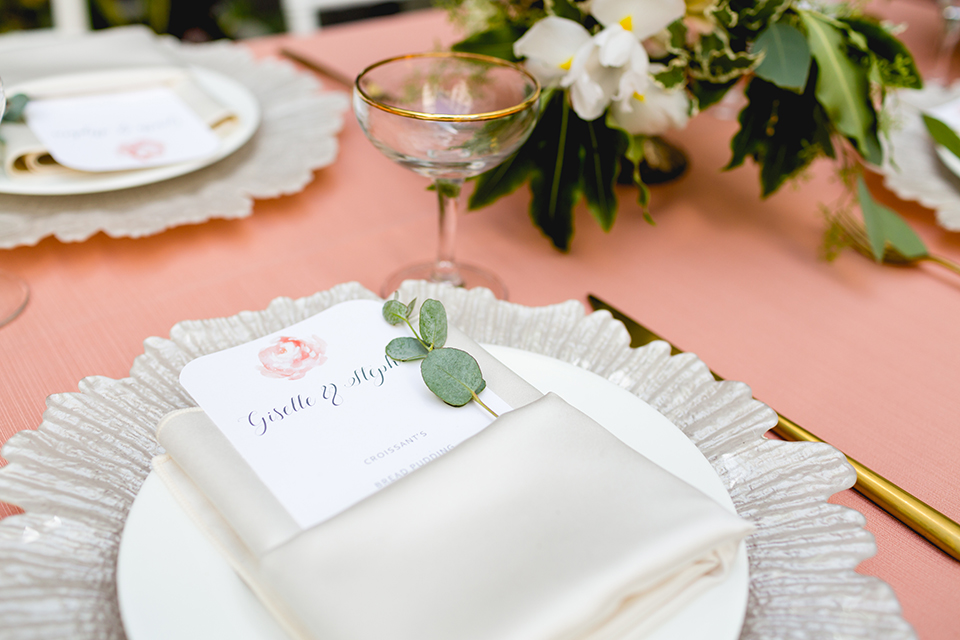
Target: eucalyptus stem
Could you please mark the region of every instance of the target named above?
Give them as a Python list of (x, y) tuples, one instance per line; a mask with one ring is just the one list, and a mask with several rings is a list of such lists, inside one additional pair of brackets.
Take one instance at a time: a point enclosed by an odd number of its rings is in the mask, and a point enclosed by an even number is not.
[(471, 391), (472, 398), (476, 402), (482, 407), (488, 411), (494, 418), (498, 418), (500, 416), (487, 406), (479, 397), (476, 393)]
[(403, 320), (410, 329), (414, 336), (417, 340), (428, 352), (433, 349), (433, 345), (426, 343), (421, 337), (408, 318), (403, 318)]

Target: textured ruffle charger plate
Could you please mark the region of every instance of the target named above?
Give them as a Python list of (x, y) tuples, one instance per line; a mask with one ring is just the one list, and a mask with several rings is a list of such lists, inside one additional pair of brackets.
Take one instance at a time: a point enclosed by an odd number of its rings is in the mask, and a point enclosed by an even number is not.
[[(300, 191), (314, 179), (314, 171), (335, 162), (338, 150), (337, 136), (343, 125), (343, 111), (350, 105), (344, 92), (323, 90), (318, 80), (283, 60), (255, 59), (245, 46), (224, 41), (190, 45), (165, 36), (156, 43), (172, 65), (210, 70), (238, 83), (253, 96), (260, 108), (260, 123), (249, 140), (233, 152), (207, 166), (159, 182), (107, 192), (57, 196), (37, 196), (0, 193), (0, 249), (35, 244), (50, 234), (63, 242), (83, 241), (100, 231), (111, 237), (143, 237), (182, 225), (201, 223), (213, 219), (231, 219), (249, 216), (253, 210), (253, 200), (276, 197)], [(37, 36), (17, 38), (25, 45), (34, 41)]]
[[(190, 73), (197, 85), (219, 104), (228, 109), (237, 119), (237, 125), (221, 141), (215, 153), (195, 160), (146, 169), (100, 173), (76, 172), (40, 177), (12, 178), (0, 170), (0, 193), (27, 195), (67, 195), (108, 192), (155, 183), (196, 171), (212, 164), (236, 151), (252, 137), (260, 123), (260, 107), (254, 95), (239, 82), (220, 73), (200, 67), (191, 67)], [(8, 88), (9, 95), (48, 90), (63, 81), (63, 76), (40, 80)], [(80, 78), (69, 78), (75, 82), (101, 83), (111, 76), (132, 76), (129, 68), (117, 71), (89, 73)]]
[[(234, 640), (290, 640), (199, 529), (195, 526), (156, 475), (151, 473), (133, 504), (120, 544), (117, 573), (118, 598), (128, 640), (202, 640), (213, 637), (228, 637)], [(692, 442), (677, 428), (634, 395), (588, 371), (542, 355), (500, 346), (487, 346), (492, 354), (541, 391), (553, 391), (601, 424), (627, 444), (734, 512), (735, 508), (717, 474)], [(741, 544), (733, 569), (727, 579), (697, 597), (647, 637), (651, 640), (734, 640), (738, 637), (746, 607), (749, 580), (745, 544)]]
[[(451, 320), (477, 341), (547, 355), (595, 373), (646, 401), (685, 433), (714, 468), (740, 514), (758, 527), (747, 543), (750, 578), (748, 604), (740, 638), (758, 639), (809, 637), (856, 638), (913, 638), (913, 629), (903, 620), (895, 595), (886, 583), (853, 570), (877, 550), (859, 512), (826, 502), (833, 493), (851, 486), (856, 476), (841, 454), (829, 445), (768, 440), (762, 436), (775, 422), (775, 412), (751, 397), (750, 388), (740, 382), (715, 382), (705, 365), (692, 354), (671, 355), (665, 342), (630, 350), (625, 328), (604, 311), (587, 315), (577, 300), (537, 309), (499, 301), (483, 290), (465, 291), (409, 282), (400, 292), (404, 299), (434, 297), (444, 301)], [(0, 520), (0, 627), (7, 638), (124, 638), (116, 591), (116, 559), (124, 523), (159, 448), (153, 436), (158, 420), (171, 410), (193, 405), (177, 381), (180, 369), (193, 358), (279, 330), (346, 299), (377, 297), (357, 284), (346, 284), (301, 300), (277, 299), (265, 310), (220, 319), (182, 322), (171, 329), (171, 339), (147, 338), (144, 353), (134, 361), (129, 379), (93, 377), (80, 381), (79, 392), (51, 396), (40, 428), (15, 434), (1, 452), (10, 463), (0, 471), (0, 499), (20, 505), (27, 513)]]

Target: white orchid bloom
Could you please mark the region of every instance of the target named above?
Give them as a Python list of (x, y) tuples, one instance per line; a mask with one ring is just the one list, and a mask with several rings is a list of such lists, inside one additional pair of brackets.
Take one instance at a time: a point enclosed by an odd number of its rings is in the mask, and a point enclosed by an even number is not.
[(621, 99), (645, 88), (648, 81), (649, 60), (645, 51), (636, 39), (617, 24), (596, 34), (588, 46), (581, 46), (570, 66), (569, 72), (561, 81), (561, 86), (569, 89), (573, 107), (578, 116), (589, 121), (600, 117), (613, 100)]
[[(611, 112), (617, 124), (630, 134), (659, 135), (672, 128), (683, 129), (689, 120), (690, 102), (683, 88), (666, 89), (651, 80), (644, 91), (633, 93), (617, 101), (612, 105)], [(663, 69), (662, 65), (651, 65), (651, 71), (655, 73)]]
[(671, 23), (685, 15), (686, 7), (684, 0), (593, 0), (590, 11), (600, 24), (606, 27), (618, 24), (625, 30), (631, 32), (640, 42), (663, 30)]
[(544, 86), (553, 86), (567, 75), (579, 50), (590, 46), (592, 38), (588, 30), (576, 21), (554, 16), (549, 16), (537, 22), (514, 43), (514, 55), (527, 58), (526, 67)]

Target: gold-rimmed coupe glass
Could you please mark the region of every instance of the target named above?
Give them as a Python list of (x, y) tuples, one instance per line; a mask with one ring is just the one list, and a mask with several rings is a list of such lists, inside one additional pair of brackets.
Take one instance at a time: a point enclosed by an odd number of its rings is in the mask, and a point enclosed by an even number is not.
[(432, 180), (439, 202), (440, 230), (437, 257), (434, 262), (407, 267), (391, 275), (380, 291), (384, 297), (395, 291), (405, 279), (422, 279), (470, 288), (482, 285), (504, 300), (507, 291), (498, 277), (482, 269), (457, 263), (455, 259), (455, 241), (460, 192), (465, 179), (478, 175), (500, 163), (520, 147), (534, 128), (539, 112), (540, 85), (535, 78), (519, 66), (497, 58), (458, 52), (431, 52), (390, 58), (371, 65), (358, 76), (354, 88), (354, 109), (362, 129), (374, 145), (390, 159)]
[[(25, 281), (13, 274), (0, 269), (0, 327), (8, 323), (18, 316), (25, 306), (29, 298), (29, 288)], [(0, 121), (6, 110), (6, 99), (3, 87), (2, 80), (0, 80)]]

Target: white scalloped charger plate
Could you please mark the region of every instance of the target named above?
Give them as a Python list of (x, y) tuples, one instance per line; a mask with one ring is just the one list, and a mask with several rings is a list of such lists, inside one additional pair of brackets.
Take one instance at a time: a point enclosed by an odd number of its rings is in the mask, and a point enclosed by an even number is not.
[[(120, 544), (117, 571), (117, 586), (122, 618), (129, 640), (201, 640), (213, 637), (228, 637), (234, 640), (284, 639), (288, 638), (172, 497), (158, 477), (151, 473), (131, 508)], [(676, 426), (634, 395), (585, 370), (549, 357), (507, 347), (484, 345), (496, 357), (542, 391), (554, 391), (599, 422), (628, 445), (696, 487), (734, 513), (735, 507), (717, 474), (697, 448)], [(729, 578), (697, 597), (649, 636), (650, 640), (734, 640), (739, 634), (746, 608), (749, 582), (746, 549), (743, 542)]]
[[(99, 173), (73, 172), (66, 175), (30, 177), (11, 179), (0, 167), (0, 193), (41, 196), (86, 194), (113, 191), (156, 183), (193, 172), (208, 166), (230, 155), (246, 143), (257, 130), (260, 120), (260, 107), (254, 95), (238, 81), (209, 69), (193, 66), (188, 68), (199, 86), (218, 102), (232, 111), (238, 117), (239, 125), (225, 136), (216, 152), (202, 158), (170, 165), (136, 170)], [(8, 95), (46, 90), (63, 81), (66, 76), (56, 76), (19, 84), (5, 89)], [(106, 76), (131, 75), (129, 68), (72, 75), (68, 77), (72, 84), (81, 83), (84, 79), (93, 82)]]
[[(450, 321), (478, 342), (504, 345), (546, 355), (598, 375), (648, 403), (684, 433), (709, 462), (725, 486), (739, 514), (757, 527), (747, 540), (750, 592), (740, 640), (770, 640), (774, 638), (870, 638), (874, 640), (915, 640), (915, 633), (903, 618), (894, 591), (882, 580), (856, 572), (857, 565), (877, 552), (861, 513), (829, 502), (828, 497), (853, 485), (857, 475), (840, 452), (826, 444), (785, 442), (762, 437), (777, 422), (775, 412), (754, 399), (745, 383), (715, 381), (705, 364), (689, 353), (671, 356), (669, 346), (661, 342), (630, 350), (625, 328), (604, 311), (586, 315), (579, 301), (534, 308), (495, 300), (488, 291), (456, 289), (412, 281), (401, 288), (402, 299), (433, 297), (444, 301)], [(150, 460), (162, 450), (154, 438), (155, 426), (165, 413), (194, 404), (177, 381), (182, 367), (196, 357), (248, 341), (302, 320), (346, 299), (379, 299), (357, 283), (347, 283), (299, 300), (278, 297), (267, 309), (221, 318), (177, 323), (168, 338), (148, 337), (127, 378), (115, 380), (93, 375), (80, 381), (79, 392), (51, 395), (39, 429), (19, 431), (2, 448), (8, 464), (0, 470), (0, 499), (21, 506), (26, 512), (0, 520), (0, 625), (5, 639), (126, 640), (117, 599), (116, 560), (124, 522), (150, 470)], [(206, 637), (223, 637), (216, 628)]]

